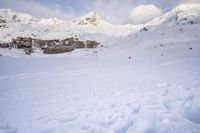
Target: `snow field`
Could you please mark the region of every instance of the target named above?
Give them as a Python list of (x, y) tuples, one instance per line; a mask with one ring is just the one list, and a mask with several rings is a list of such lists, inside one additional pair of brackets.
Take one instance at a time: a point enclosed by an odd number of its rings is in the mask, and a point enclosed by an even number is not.
[[(1, 57), (0, 63), (2, 64), (0, 82), (1, 86), (0, 91), (1, 91), (0, 102), (1, 107), (0, 112), (0, 131), (3, 132), (21, 133), (26, 132), (56, 133), (71, 132), (90, 132), (99, 133), (103, 132), (120, 133), (128, 132), (144, 133), (159, 132), (163, 133), (168, 132), (194, 132), (198, 133), (200, 130), (199, 122), (200, 124), (200, 92), (199, 90), (200, 78), (199, 60), (186, 60), (183, 62), (156, 64), (150, 67), (137, 65), (129, 61), (117, 61), (73, 58), (59, 57), (37, 58), (33, 57), (16, 59), (11, 57)], [(16, 69), (12, 69), (14, 65)]]

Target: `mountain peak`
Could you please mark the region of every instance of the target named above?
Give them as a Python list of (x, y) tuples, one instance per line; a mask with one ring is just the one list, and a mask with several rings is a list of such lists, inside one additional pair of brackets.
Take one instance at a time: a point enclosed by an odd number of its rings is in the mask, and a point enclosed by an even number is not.
[(80, 17), (77, 19), (75, 21), (77, 25), (83, 25), (81, 26), (86, 25), (91, 25), (96, 26), (101, 23), (100, 22), (101, 17), (94, 11), (93, 11), (91, 12), (90, 12), (86, 14), (81, 17)]
[(154, 19), (152, 22), (150, 22), (151, 25), (155, 25), (155, 24), (157, 25), (163, 23), (167, 23), (171, 25), (184, 24), (193, 24), (200, 23), (200, 4), (186, 4), (188, 3), (179, 5), (175, 8), (165, 14), (164, 15)]
[(93, 17), (101, 17), (94, 11), (92, 11), (84, 15), (84, 17), (92, 18)]

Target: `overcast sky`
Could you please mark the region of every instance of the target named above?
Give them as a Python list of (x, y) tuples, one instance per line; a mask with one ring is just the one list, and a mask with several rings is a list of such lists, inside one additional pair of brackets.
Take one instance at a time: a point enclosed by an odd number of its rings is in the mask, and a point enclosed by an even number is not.
[(105, 20), (111, 23), (120, 24), (134, 23), (133, 24), (145, 23), (155, 18), (172, 9), (176, 6), (182, 3), (199, 3), (200, 0), (0, 0), (0, 8), (10, 8), (19, 12), (27, 13), (35, 17), (42, 18), (47, 18), (54, 17), (67, 20), (76, 18), (87, 13), (91, 11), (95, 11)]

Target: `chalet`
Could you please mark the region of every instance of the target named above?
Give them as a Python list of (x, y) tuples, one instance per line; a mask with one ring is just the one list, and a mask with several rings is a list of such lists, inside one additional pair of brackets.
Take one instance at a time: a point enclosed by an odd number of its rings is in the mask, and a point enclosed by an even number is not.
[(4, 24), (0, 24), (0, 28), (2, 29), (6, 28), (6, 25)]
[(69, 38), (68, 43), (68, 45), (74, 45), (75, 43), (75, 41), (73, 37), (71, 38)]
[(69, 45), (69, 43), (68, 43), (70, 39), (69, 38), (65, 38), (67, 39), (60, 40), (60, 45)]
[(85, 48), (85, 43), (81, 41), (75, 41), (75, 44), (73, 46), (76, 48)]
[(58, 42), (61, 42), (57, 39), (53, 40), (44, 40), (45, 47), (49, 47), (59, 45), (60, 43)]
[(23, 48), (21, 49), (26, 48), (31, 48), (32, 46), (32, 38), (24, 37), (17, 37), (17, 39), (14, 39), (12, 40), (14, 47), (19, 48)]
[(86, 43), (86, 48), (95, 48), (101, 43), (95, 42), (97, 41), (87, 40)]
[(0, 48), (10, 48), (11, 47), (11, 43), (0, 43)]
[(33, 39), (32, 41), (32, 45), (36, 47), (41, 48), (45, 46), (45, 41), (40, 39)]
[(6, 23), (6, 20), (5, 19), (1, 19), (0, 17), (0, 23)]
[(70, 52), (74, 50), (74, 47), (69, 45), (68, 46), (58, 45), (56, 46), (54, 46), (43, 48), (43, 53), (46, 54), (57, 54), (61, 53)]
[(85, 48), (85, 46), (84, 42), (78, 40), (78, 38), (72, 38), (74, 37), (70, 38), (67, 38), (63, 40), (60, 41), (60, 45), (69, 46), (67, 45), (74, 46), (76, 48)]
[(32, 49), (30, 48), (25, 48), (24, 50), (25, 54), (30, 55), (32, 53)]

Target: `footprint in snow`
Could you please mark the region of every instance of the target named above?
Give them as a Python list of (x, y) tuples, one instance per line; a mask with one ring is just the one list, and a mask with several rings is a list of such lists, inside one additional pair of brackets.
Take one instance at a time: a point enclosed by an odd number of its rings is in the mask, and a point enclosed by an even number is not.
[(94, 124), (87, 123), (89, 124), (84, 124), (81, 126), (81, 130), (82, 130), (87, 133), (100, 133), (111, 132), (109, 131), (105, 131), (107, 130), (102, 127)]
[(152, 114), (147, 114), (145, 117), (144, 115), (139, 118), (135, 121), (133, 126), (132, 126), (128, 129), (127, 133), (136, 133), (134, 132), (139, 133), (158, 133), (159, 129), (159, 121), (158, 123), (156, 112), (154, 115), (154, 113)]
[(47, 116), (42, 116), (38, 118), (36, 119), (38, 120), (43, 120), (47, 118)]
[(161, 88), (162, 88), (161, 96), (168, 96), (170, 91), (170, 88), (173, 86), (169, 84), (164, 84), (166, 83), (159, 85), (157, 85)]
[(65, 116), (63, 116), (57, 119), (58, 122), (61, 123), (71, 122), (76, 120), (77, 118), (78, 120), (78, 116), (74, 114), (69, 114)]
[(184, 87), (183, 90), (188, 91), (190, 91), (192, 89), (188, 87)]
[(56, 132), (52, 129), (46, 129), (41, 132), (42, 133), (52, 133)]
[(159, 87), (165, 87), (163, 88), (169, 87), (172, 85), (167, 83), (164, 83), (156, 85)]
[(114, 94), (113, 97), (118, 97), (123, 95), (119, 92), (118, 92)]
[(17, 133), (18, 129), (13, 127), (13, 126), (8, 123), (2, 122), (0, 122), (0, 130), (3, 130), (7, 133)]
[(10, 129), (11, 127), (11, 125), (7, 123), (3, 122), (0, 122), (0, 129)]
[(173, 107), (173, 102), (171, 100), (167, 99), (163, 101), (163, 103), (164, 107), (168, 110), (171, 110)]
[(118, 120), (110, 127), (117, 133), (125, 133), (129, 128), (133, 126), (134, 122), (131, 120), (127, 118), (126, 119), (119, 117), (121, 118), (116, 119)]
[(194, 107), (187, 109), (184, 110), (184, 117), (192, 122), (196, 124), (200, 124), (200, 106), (198, 107)]
[(117, 118), (117, 116), (115, 115), (111, 115), (106, 117), (99, 123), (104, 126), (109, 126), (116, 122)]
[(192, 109), (192, 105), (190, 101), (186, 101), (188, 102), (185, 102), (183, 106), (184, 106), (185, 109)]
[(134, 105), (132, 110), (132, 114), (136, 114), (140, 112), (141, 105), (139, 104), (135, 104), (137, 105)]
[(169, 92), (169, 89), (168, 88), (164, 88), (161, 95), (164, 96), (168, 96)]
[(177, 100), (184, 101), (190, 101), (194, 99), (194, 95), (191, 93), (182, 93), (184, 94), (179, 94), (176, 98)]

